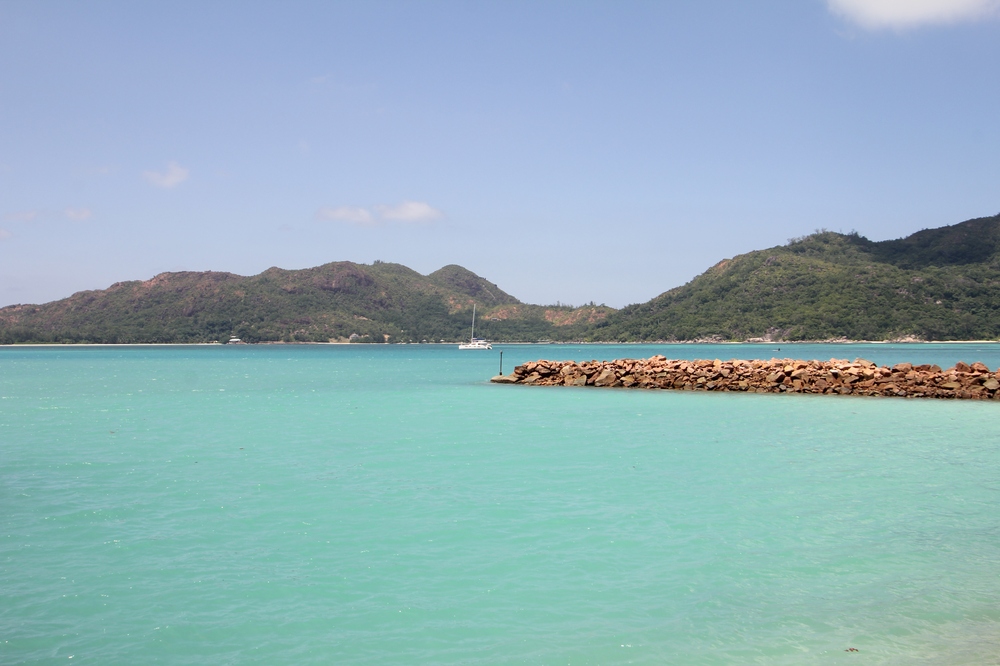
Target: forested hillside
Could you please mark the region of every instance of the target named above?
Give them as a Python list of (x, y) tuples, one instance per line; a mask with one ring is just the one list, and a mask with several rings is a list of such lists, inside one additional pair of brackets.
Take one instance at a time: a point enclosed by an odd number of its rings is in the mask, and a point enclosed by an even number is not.
[(585, 326), (612, 311), (605, 307), (544, 307), (523, 304), (494, 284), (460, 266), (449, 265), (427, 276), (398, 264), (380, 262), (370, 265), (339, 262), (302, 270), (271, 269), (250, 277), (218, 272), (185, 272), (160, 274), (149, 280), (117, 283), (105, 290), (80, 292), (68, 298), (42, 305), (17, 305), (0, 309), (0, 342), (103, 342), (110, 343), (227, 341), (232, 334), (248, 342), (277, 341), (323, 341), (412, 342), (462, 339), (469, 336), (473, 303), (477, 303), (477, 333), (500, 340), (526, 341), (579, 338)]
[(11, 306), (0, 309), (0, 343), (35, 342), (189, 342), (226, 341), (232, 334), (246, 341), (335, 341), (390, 342), (456, 341), (468, 337), (473, 303), (477, 306), (477, 335), (496, 341), (561, 341), (748, 340), (892, 339), (910, 337), (932, 340), (1000, 339), (1000, 215), (917, 232), (906, 238), (876, 242), (859, 235), (822, 231), (779, 246), (723, 260), (695, 279), (649, 301), (617, 311), (605, 306), (566, 307), (524, 304), (489, 281), (455, 264), (425, 276), (399, 264), (377, 262), (371, 265), (338, 262), (304, 270), (271, 269), (250, 277), (218, 272), (165, 273), (145, 281), (122, 282), (100, 291), (85, 291), (49, 304)]
[(758, 338), (795, 340), (839, 338), (881, 340), (910, 336), (938, 340), (994, 339), (1000, 337), (1000, 215), (922, 231), (902, 239), (874, 242), (862, 236), (824, 231), (775, 247), (721, 261), (696, 279), (642, 304), (629, 306), (597, 323), (587, 336), (596, 340), (684, 340), (699, 339), (740, 340)]

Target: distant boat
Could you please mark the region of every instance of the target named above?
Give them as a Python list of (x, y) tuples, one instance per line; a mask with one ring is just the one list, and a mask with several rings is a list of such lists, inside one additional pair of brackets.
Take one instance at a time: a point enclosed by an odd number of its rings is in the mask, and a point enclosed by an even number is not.
[(474, 304), (472, 323), (472, 330), (469, 343), (461, 344), (457, 347), (461, 350), (491, 350), (492, 348), (491, 344), (484, 339), (478, 339), (474, 337), (475, 314), (476, 304)]
[(228, 344), (246, 344), (239, 338), (234, 336), (229, 339), (230, 340), (226, 343)]

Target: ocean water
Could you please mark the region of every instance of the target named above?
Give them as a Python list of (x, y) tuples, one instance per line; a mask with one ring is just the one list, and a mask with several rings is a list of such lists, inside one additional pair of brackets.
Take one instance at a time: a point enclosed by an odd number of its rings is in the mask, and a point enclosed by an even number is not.
[[(460, 352), (452, 346), (321, 346), (0, 348), (0, 664), (16, 664), (645, 664), (1000, 664), (1000, 404), (987, 402), (496, 386), (487, 381), (498, 370), (499, 352)], [(977, 361), (1000, 366), (998, 345), (581, 346), (503, 346), (505, 371), (526, 360), (644, 357), (659, 353), (676, 358), (866, 358), (880, 363)]]

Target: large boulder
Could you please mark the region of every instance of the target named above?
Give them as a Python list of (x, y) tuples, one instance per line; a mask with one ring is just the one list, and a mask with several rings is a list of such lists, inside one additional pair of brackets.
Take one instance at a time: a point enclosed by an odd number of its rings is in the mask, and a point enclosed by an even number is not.
[(612, 386), (619, 380), (612, 369), (606, 368), (594, 379), (594, 385), (600, 387)]

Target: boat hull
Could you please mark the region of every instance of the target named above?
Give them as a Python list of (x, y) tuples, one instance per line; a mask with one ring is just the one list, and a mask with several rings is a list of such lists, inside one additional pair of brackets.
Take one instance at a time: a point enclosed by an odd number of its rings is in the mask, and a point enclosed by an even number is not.
[(485, 339), (479, 338), (475, 338), (475, 316), (476, 306), (474, 302), (473, 307), (472, 327), (471, 330), (470, 343), (460, 344), (458, 348), (461, 350), (489, 350), (493, 348)]

